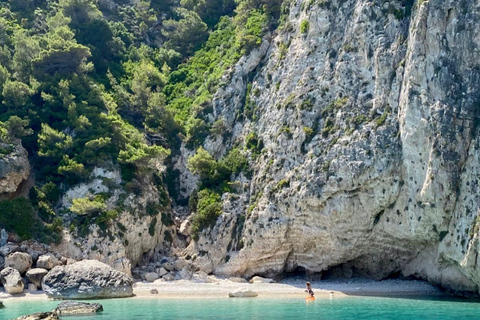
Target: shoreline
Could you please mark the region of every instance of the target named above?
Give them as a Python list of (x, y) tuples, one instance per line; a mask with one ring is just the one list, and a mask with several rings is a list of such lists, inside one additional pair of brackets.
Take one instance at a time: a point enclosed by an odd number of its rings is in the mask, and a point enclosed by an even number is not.
[[(126, 299), (216, 299), (229, 298), (228, 293), (237, 289), (248, 289), (259, 293), (257, 298), (274, 299), (302, 299), (306, 298), (305, 287), (305, 280), (297, 279), (285, 279), (277, 283), (241, 283), (233, 282), (227, 279), (218, 279), (218, 281), (211, 283), (197, 282), (189, 280), (166, 281), (158, 280), (152, 283), (139, 281), (134, 283), (133, 290), (134, 296)], [(369, 296), (374, 297), (412, 297), (416, 296), (449, 297), (447, 293), (423, 281), (417, 280), (401, 280), (397, 279), (378, 281), (363, 279), (353, 279), (351, 280), (334, 280), (310, 281), (317, 299), (321, 299)], [(22, 294), (13, 296), (6, 293), (2, 288), (0, 292), (0, 300), (31, 301), (45, 301), (52, 300), (41, 291), (30, 293), (26, 292)], [(157, 295), (149, 292), (153, 289), (159, 290)]]

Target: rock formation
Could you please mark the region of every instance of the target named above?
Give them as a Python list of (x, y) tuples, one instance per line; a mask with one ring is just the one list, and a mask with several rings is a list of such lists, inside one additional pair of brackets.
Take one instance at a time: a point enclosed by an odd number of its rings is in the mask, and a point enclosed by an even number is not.
[(21, 252), (16, 252), (9, 254), (5, 259), (5, 267), (10, 267), (15, 269), (19, 271), (21, 275), (22, 274), (23, 274), (31, 267), (33, 263), (32, 257), (27, 253)]
[(31, 282), (38, 286), (36, 287), (41, 287), (43, 279), (48, 272), (48, 270), (40, 268), (32, 268), (26, 272), (26, 276), (30, 282)]
[(0, 272), (0, 280), (4, 287), (7, 293), (12, 294), (18, 294), (23, 292), (24, 287), (24, 283), (20, 274), (17, 270), (9, 267), (7, 267)]
[(14, 149), (9, 154), (0, 156), (0, 195), (3, 193), (13, 193), (17, 190), (19, 186), (22, 181), (26, 180), (30, 173), (30, 165), (28, 159), (28, 153), (22, 146), (18, 141), (14, 145)]
[[(205, 232), (183, 251), (184, 257), (196, 257), (193, 265), (208, 273), (250, 276), (256, 275), (273, 276), (288, 272), (305, 271), (319, 274), (336, 267), (343, 268), (346, 275), (358, 274), (380, 279), (396, 274), (413, 275), (454, 291), (479, 293), (480, 273), (476, 262), (480, 247), (477, 218), (479, 202), (477, 177), (480, 170), (480, 140), (477, 109), (480, 98), (480, 9), (477, 3), (465, 0), (397, 1), (344, 0), (312, 1), (291, 1), (284, 27), (247, 57), (242, 58), (233, 70), (224, 77), (225, 86), (219, 90), (213, 102), (213, 120), (222, 118), (233, 132), (230, 137), (209, 136), (203, 147), (219, 158), (234, 144), (245, 144), (246, 136), (253, 134), (264, 145), (255, 161), (252, 179), (242, 181), (246, 188), (234, 195), (224, 195), (223, 212), (213, 228)], [(245, 95), (250, 92), (249, 98), (254, 108), (252, 115), (244, 113)], [(300, 24), (309, 26), (301, 30)]]
[(60, 319), (55, 313), (51, 312), (39, 312), (29, 315), (22, 316), (20, 317), (13, 320), (58, 320)]
[(59, 304), (52, 312), (59, 316), (76, 315), (81, 315), (95, 313), (103, 311), (103, 306), (98, 303), (90, 303), (71, 301), (64, 301)]
[(43, 279), (43, 289), (47, 295), (52, 298), (63, 299), (82, 299), (105, 298), (114, 298), (129, 297), (133, 295), (133, 280), (125, 274), (116, 270), (105, 264), (95, 260), (84, 260), (65, 266), (58, 266), (52, 269)]

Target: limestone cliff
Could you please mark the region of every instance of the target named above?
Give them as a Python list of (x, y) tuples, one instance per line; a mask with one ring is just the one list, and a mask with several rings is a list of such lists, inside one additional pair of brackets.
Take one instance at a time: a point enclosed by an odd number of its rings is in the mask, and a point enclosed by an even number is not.
[(364, 0), (291, 0), (285, 23), (257, 49), (243, 59), (222, 79), (227, 85), (218, 91), (214, 100), (212, 121), (222, 118), (233, 131), (230, 137), (210, 136), (203, 145), (212, 155), (219, 157), (235, 144), (244, 144), (247, 135), (253, 132), (263, 143), (263, 148), (253, 164), (254, 172), (251, 179), (241, 178), (243, 187), (237, 194), (224, 194), (223, 213), (213, 228), (202, 233), (198, 241), (191, 241), (183, 253), (199, 269), (221, 275), (276, 275), (297, 270), (319, 273), (340, 265), (346, 276), (354, 272), (380, 279), (396, 274), (413, 275), (452, 290), (478, 293), (480, 274), (477, 264), (479, 245), (477, 218), (479, 205), (478, 180), (480, 169), (480, 141), (477, 124), (480, 99), (480, 2), (464, 0), (396, 1)]

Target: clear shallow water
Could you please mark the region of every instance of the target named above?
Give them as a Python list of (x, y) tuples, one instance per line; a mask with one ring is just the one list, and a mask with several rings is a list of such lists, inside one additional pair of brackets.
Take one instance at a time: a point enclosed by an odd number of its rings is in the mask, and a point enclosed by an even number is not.
[[(137, 320), (176, 319), (273, 319), (277, 320), (284, 319), (327, 319), (332, 320), (339, 319), (346, 320), (379, 319), (405, 320), (448, 319), (480, 319), (480, 303), (466, 300), (453, 300), (426, 298), (388, 298), (366, 297), (346, 297), (348, 298), (320, 299), (307, 303), (302, 299), (267, 299), (263, 298), (245, 299), (187, 299), (183, 300), (171, 299), (151, 299), (147, 300), (133, 299), (120, 299), (95, 301), (103, 304), (105, 311), (93, 316), (65, 317), (62, 319), (75, 320)], [(41, 311), (48, 311), (54, 309), (59, 301), (38, 301), (24, 302), (17, 300), (4, 300), (5, 308), (0, 310), (0, 320), (7, 320), (23, 315)]]

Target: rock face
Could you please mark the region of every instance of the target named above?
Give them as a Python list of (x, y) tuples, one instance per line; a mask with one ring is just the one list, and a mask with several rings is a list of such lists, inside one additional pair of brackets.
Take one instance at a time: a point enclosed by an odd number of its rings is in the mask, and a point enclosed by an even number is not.
[(10, 154), (0, 156), (0, 194), (5, 193), (14, 193), (18, 188), (21, 182), (25, 180), (29, 176), (30, 170), (30, 166), (28, 160), (28, 155), (27, 151), (23, 148), (20, 142), (14, 144), (14, 148)]
[(95, 313), (103, 311), (103, 307), (101, 304), (97, 303), (73, 302), (75, 301), (64, 301), (59, 304), (56, 309), (52, 311), (59, 316), (74, 315), (79, 315)]
[(24, 287), (24, 283), (20, 274), (17, 270), (9, 267), (7, 267), (0, 272), (0, 280), (2, 283), (7, 293), (12, 294), (18, 294), (23, 292)]
[(55, 313), (49, 312), (40, 312), (38, 313), (34, 313), (34, 314), (22, 316), (18, 318), (14, 319), (15, 320), (59, 320), (59, 318)]
[[(212, 229), (207, 230), (184, 250), (183, 256), (197, 256), (193, 264), (204, 272), (228, 276), (278, 275), (285, 272), (302, 271), (319, 274), (333, 268), (343, 268), (345, 274), (358, 274), (380, 279), (396, 274), (413, 275), (457, 292), (478, 292), (480, 277), (477, 258), (480, 247), (478, 212), (480, 197), (478, 191), (480, 167), (480, 135), (478, 123), (478, 104), (480, 100), (480, 9), (477, 1), (455, 0), (405, 1), (401, 1), (337, 0), (314, 2), (299, 0), (290, 3), (285, 26), (263, 45), (241, 60), (223, 80), (226, 84), (217, 93), (213, 102), (212, 122), (222, 118), (233, 133), (229, 137), (209, 136), (203, 146), (217, 159), (236, 143), (245, 146), (246, 137), (256, 139), (260, 155), (253, 159), (252, 178), (236, 177), (245, 187), (236, 195), (223, 195), (223, 212)], [(245, 99), (254, 107), (250, 114), (246, 111)], [(300, 24), (310, 26), (301, 32)], [(190, 190), (186, 182), (179, 187)]]
[(43, 289), (47, 295), (52, 298), (69, 299), (113, 298), (128, 297), (133, 296), (132, 279), (125, 274), (118, 271), (105, 264), (95, 260), (84, 260), (67, 266), (58, 266), (51, 270), (43, 279)]
[(5, 259), (5, 267), (9, 267), (13, 268), (17, 270), (22, 274), (23, 274), (32, 266), (33, 262), (32, 258), (28, 253), (20, 252), (16, 252), (9, 254)]
[(26, 276), (30, 282), (34, 283), (35, 284), (39, 287), (41, 287), (43, 278), (47, 275), (48, 271), (46, 269), (38, 268), (35, 268), (31, 269), (26, 272)]

